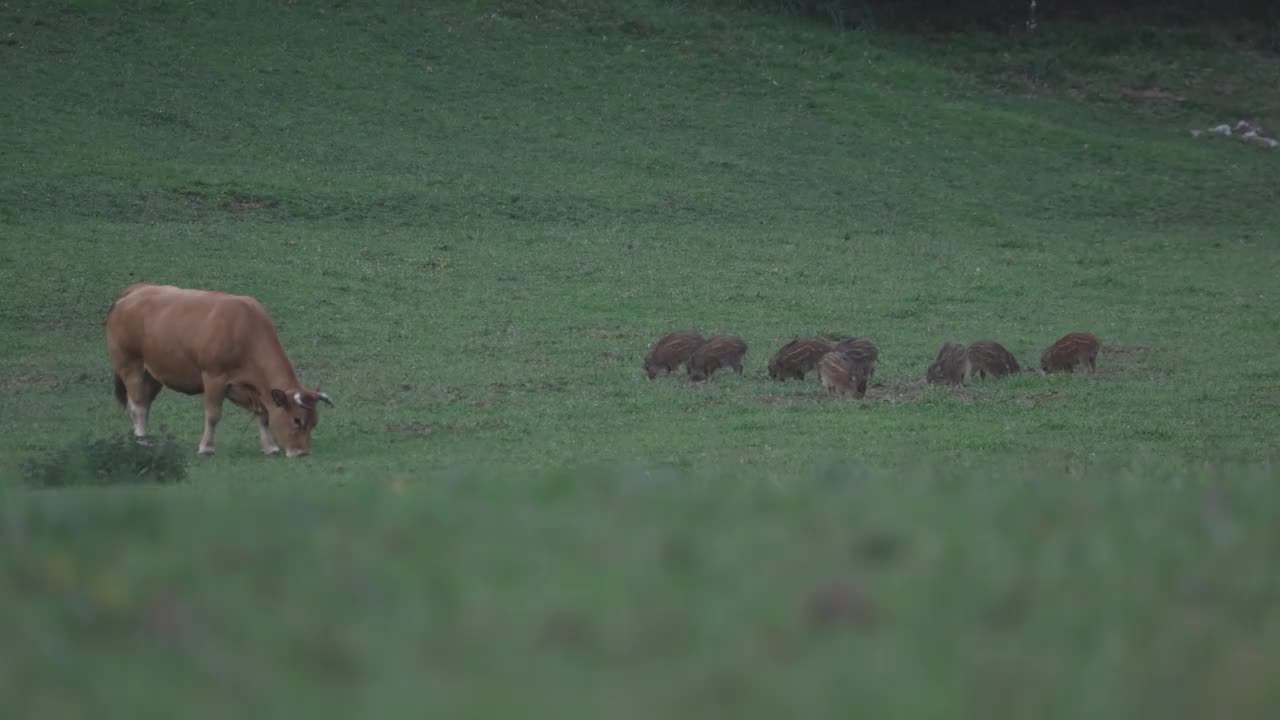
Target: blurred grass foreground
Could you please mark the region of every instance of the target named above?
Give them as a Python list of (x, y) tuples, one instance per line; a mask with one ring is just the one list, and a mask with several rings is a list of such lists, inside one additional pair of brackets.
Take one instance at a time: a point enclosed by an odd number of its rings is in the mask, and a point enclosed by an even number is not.
[(1135, 466), (1065, 468), (1031, 477), (1003, 471), (909, 469), (888, 474), (845, 465), (790, 481), (745, 481), (634, 467), (511, 478), (457, 476), (428, 482), (264, 483), (30, 493), (11, 491), (1, 497), (0, 686), (8, 717), (411, 717), (433, 712), (453, 717), (734, 717), (823, 716), (840, 707), (894, 717), (1179, 718), (1264, 718), (1278, 706), (1274, 669), (1280, 631), (1274, 572), (1280, 533), (1273, 467), (1168, 469), (1153, 461)]

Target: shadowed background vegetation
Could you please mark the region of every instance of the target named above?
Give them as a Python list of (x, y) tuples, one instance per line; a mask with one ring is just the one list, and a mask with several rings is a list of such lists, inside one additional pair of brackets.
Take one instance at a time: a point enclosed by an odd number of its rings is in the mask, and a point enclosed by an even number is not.
[(899, 30), (990, 30), (1012, 32), (1038, 29), (1042, 24), (1074, 21), (1095, 24), (1121, 23), (1129, 26), (1140, 25), (1157, 26), (1162, 30), (1181, 25), (1211, 24), (1245, 30), (1269, 44), (1275, 42), (1280, 23), (1280, 9), (1266, 0), (999, 0), (718, 0), (724, 6), (746, 6), (794, 13), (833, 23), (840, 27), (889, 27)]
[[(807, 14), (817, 5), (650, 3), (0, 2), (0, 158), (0, 608), (0, 698), (16, 717), (320, 716), (487, 715), (758, 717), (854, 710), (911, 717), (1271, 717), (1280, 703), (1268, 674), (1280, 654), (1274, 586), (1277, 434), (1280, 151), (1188, 131), (1243, 120), (1280, 127), (1279, 67), (1266, 18), (1086, 23), (1047, 4), (1036, 32), (974, 17), (962, 24), (898, 22), (879, 4), (855, 24)], [(200, 401), (165, 392), (154, 406), (153, 432), (172, 438), (149, 452), (122, 443), (129, 419), (112, 397), (101, 320), (122, 287), (143, 280), (254, 294), (268, 306), (303, 380), (330, 393), (309, 459), (262, 459), (251, 419), (228, 407), (214, 459), (196, 459)], [(924, 369), (943, 340), (999, 339), (1029, 366), (1055, 338), (1081, 329), (1104, 340), (1096, 377), (1022, 377), (959, 388), (923, 387)], [(817, 382), (770, 384), (766, 358), (791, 337), (828, 332), (874, 336), (883, 358), (868, 402), (824, 401)], [(695, 388), (679, 377), (645, 380), (640, 359), (657, 336), (682, 326), (743, 336), (748, 370)]]

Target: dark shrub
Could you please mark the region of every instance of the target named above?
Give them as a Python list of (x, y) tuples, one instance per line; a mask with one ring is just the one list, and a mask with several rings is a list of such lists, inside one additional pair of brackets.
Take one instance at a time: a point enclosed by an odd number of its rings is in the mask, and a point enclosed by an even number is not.
[(173, 483), (183, 481), (187, 475), (187, 454), (178, 447), (171, 437), (153, 438), (148, 446), (138, 444), (130, 434), (109, 438), (93, 439), (85, 434), (67, 446), (28, 460), (23, 466), (25, 480), (29, 486), (42, 488), (93, 485), (108, 485), (128, 483)]
[[(722, 4), (771, 8), (812, 17), (847, 27), (878, 25), (889, 27), (936, 30), (990, 29), (1001, 30), (1023, 27), (1032, 16), (1031, 0), (712, 0)], [(1280, 12), (1272, 0), (1036, 0), (1034, 15), (1037, 21), (1071, 20), (1091, 22), (1116, 21), (1144, 24), (1258, 23), (1274, 29)]]

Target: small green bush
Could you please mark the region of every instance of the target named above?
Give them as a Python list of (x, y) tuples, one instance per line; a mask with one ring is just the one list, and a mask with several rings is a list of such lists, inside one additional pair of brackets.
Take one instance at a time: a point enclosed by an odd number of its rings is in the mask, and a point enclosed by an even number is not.
[(121, 436), (94, 439), (85, 434), (69, 445), (41, 456), (30, 459), (23, 465), (25, 482), (32, 487), (47, 488), (86, 485), (109, 485), (129, 483), (174, 483), (183, 481), (188, 474), (187, 456), (170, 437), (151, 438), (149, 445), (141, 445), (129, 434)]

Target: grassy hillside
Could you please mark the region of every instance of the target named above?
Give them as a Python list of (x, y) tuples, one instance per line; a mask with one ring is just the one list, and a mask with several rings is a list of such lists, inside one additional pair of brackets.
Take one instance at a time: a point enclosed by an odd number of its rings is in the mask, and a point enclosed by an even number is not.
[[(0, 538), (0, 603), (16, 621), (0, 637), (0, 695), (32, 717), (171, 714), (173, 708), (297, 717), (443, 710), (470, 716), (575, 706), (582, 715), (769, 716), (856, 707), (904, 717), (988, 717), (995, 707), (1029, 717), (1261, 717), (1280, 700), (1261, 674), (1277, 660), (1273, 464), (1279, 431), (1280, 153), (1187, 131), (1245, 118), (1280, 127), (1279, 60), (1217, 35), (1051, 28), (1033, 38), (914, 38), (840, 31), (782, 15), (665, 3), (114, 3), (90, 1), (0, 4), (0, 159)], [(214, 459), (193, 457), (203, 422), (199, 400), (162, 393), (151, 420), (191, 455), (190, 483), (173, 489), (23, 491), (21, 463), (77, 438), (127, 433), (128, 417), (112, 398), (101, 320), (122, 286), (141, 280), (253, 294), (270, 309), (304, 381), (331, 393), (309, 459), (262, 459), (250, 418), (228, 409)], [(1031, 366), (1048, 343), (1073, 330), (1094, 331), (1105, 343), (1096, 377), (1026, 376), (957, 389), (922, 386), (923, 372), (942, 341), (996, 338)], [(867, 334), (880, 342), (881, 364), (867, 402), (828, 401), (816, 382), (771, 384), (764, 365), (785, 340), (815, 333)], [(680, 327), (739, 334), (748, 342), (747, 373), (693, 387), (681, 377), (645, 379), (640, 360), (657, 336)]]
[[(1128, 452), (1135, 446), (1181, 453), (1258, 457), (1274, 433), (1276, 321), (1268, 299), (1276, 288), (1276, 154), (1221, 140), (1192, 141), (1185, 128), (1208, 113), (1170, 119), (1104, 105), (988, 92), (983, 77), (956, 73), (873, 35), (849, 34), (769, 16), (655, 7), (621, 12), (488, 4), (366, 10), (285, 3), (214, 12), (158, 2), (128, 14), (90, 3), (10, 9), (14, 41), (4, 49), (16, 100), (3, 110), (10, 168), (5, 177), (6, 384), (4, 449), (23, 454), (79, 429), (126, 429), (125, 415), (110, 402), (100, 320), (121, 286), (143, 279), (254, 294), (272, 310), (305, 381), (324, 384), (341, 406), (324, 416), (315, 462), (270, 468), (311, 476), (334, 464), (407, 473), (490, 461), (522, 467), (637, 458), (709, 466), (740, 460), (770, 472), (792, 468), (825, 449), (888, 461), (904, 450), (958, 459), (1013, 454)], [(814, 403), (814, 387), (775, 387), (762, 379), (768, 353), (797, 333), (844, 332), (872, 335), (882, 344), (881, 382), (893, 387), (917, 379), (941, 341), (995, 336), (1029, 363), (1054, 339), (1075, 328), (1095, 331), (1109, 347), (1101, 380), (1025, 379), (976, 392), (905, 392), (919, 402), (862, 406)], [(750, 343), (749, 376), (697, 389), (643, 380), (637, 363), (658, 334), (682, 326), (740, 334)], [(249, 422), (226, 422), (222, 458), (201, 473), (220, 478), (262, 468)], [(192, 445), (200, 432), (199, 403), (164, 395), (154, 417)]]

